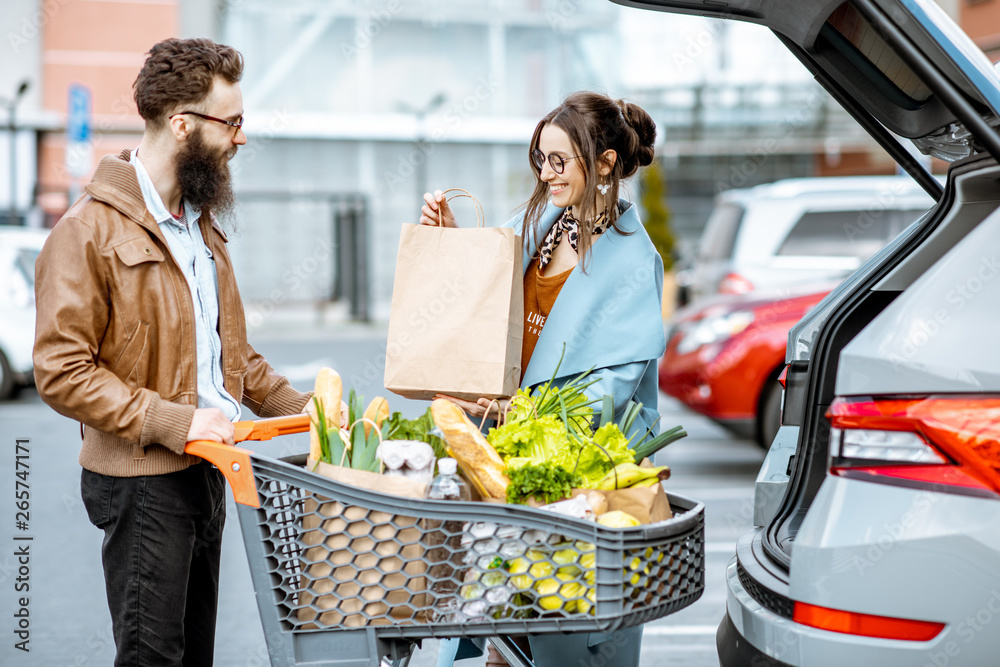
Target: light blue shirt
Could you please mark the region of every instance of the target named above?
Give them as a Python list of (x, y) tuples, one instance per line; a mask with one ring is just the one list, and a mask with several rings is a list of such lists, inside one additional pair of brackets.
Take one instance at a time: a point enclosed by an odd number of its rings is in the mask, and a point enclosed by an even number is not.
[(240, 406), (224, 388), (221, 360), (221, 342), (218, 330), (219, 305), (216, 266), (211, 251), (204, 241), (198, 221), (201, 214), (200, 210), (184, 202), (184, 214), (180, 220), (174, 218), (163, 203), (148, 174), (138, 159), (137, 150), (132, 152), (130, 162), (135, 168), (146, 207), (156, 221), (166, 240), (171, 254), (182, 271), (190, 290), (194, 309), (196, 337), (198, 408), (219, 408), (230, 420), (235, 421), (240, 416)]

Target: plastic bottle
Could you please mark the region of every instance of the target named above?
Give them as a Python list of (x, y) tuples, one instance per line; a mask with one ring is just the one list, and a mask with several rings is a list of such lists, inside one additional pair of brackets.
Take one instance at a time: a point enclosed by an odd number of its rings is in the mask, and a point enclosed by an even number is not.
[[(465, 521), (445, 521), (428, 519), (425, 523), (428, 532), (425, 539), (429, 546), (427, 553), (432, 601), (431, 620), (440, 623), (457, 622), (457, 613), (460, 606), (459, 592), (464, 566), (464, 555), (462, 545), (462, 537)], [(437, 461), (439, 473), (433, 480), (427, 491), (426, 498), (438, 500), (470, 501), (470, 493), (467, 485), (457, 474), (457, 461), (451, 458), (442, 458)]]

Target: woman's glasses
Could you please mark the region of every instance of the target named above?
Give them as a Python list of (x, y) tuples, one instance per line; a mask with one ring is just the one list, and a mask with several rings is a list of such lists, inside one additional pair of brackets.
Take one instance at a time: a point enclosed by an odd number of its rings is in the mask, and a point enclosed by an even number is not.
[(557, 154), (550, 154), (547, 156), (538, 149), (533, 149), (530, 154), (532, 162), (537, 169), (541, 171), (547, 159), (552, 170), (558, 174), (562, 174), (565, 169), (565, 164), (567, 160), (578, 158), (583, 156), (577, 156), (563, 157)]

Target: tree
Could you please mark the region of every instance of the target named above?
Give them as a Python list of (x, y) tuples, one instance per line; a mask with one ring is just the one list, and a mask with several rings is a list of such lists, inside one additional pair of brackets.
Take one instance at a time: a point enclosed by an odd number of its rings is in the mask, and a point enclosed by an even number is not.
[(670, 212), (666, 202), (666, 194), (665, 179), (659, 160), (654, 160), (649, 166), (641, 170), (639, 181), (640, 191), (640, 203), (644, 212), (643, 218), (645, 228), (655, 247), (661, 256), (665, 270), (669, 270), (673, 267), (674, 259), (674, 250), (676, 246), (676, 237), (670, 225)]

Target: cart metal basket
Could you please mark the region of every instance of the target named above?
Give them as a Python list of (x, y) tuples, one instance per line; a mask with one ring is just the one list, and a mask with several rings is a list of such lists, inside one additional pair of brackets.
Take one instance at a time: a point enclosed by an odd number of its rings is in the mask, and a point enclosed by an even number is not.
[[(233, 447), (203, 441), (188, 443), (187, 452), (211, 461), (225, 474), (233, 489), (271, 665), (376, 666), (382, 659), (403, 660), (415, 643), (424, 638), (579, 632), (611, 632), (659, 618), (694, 603), (704, 590), (704, 505), (668, 492), (674, 516), (671, 520), (625, 529), (612, 529), (525, 506), (402, 498), (340, 483), (304, 469), (305, 455), (278, 460)], [(237, 440), (266, 440), (278, 435), (308, 430), (308, 416), (237, 423)]]

